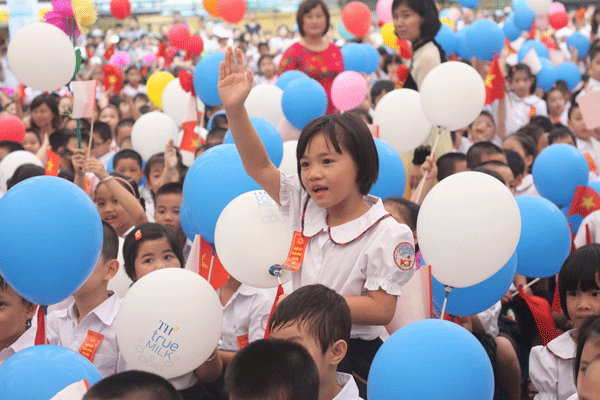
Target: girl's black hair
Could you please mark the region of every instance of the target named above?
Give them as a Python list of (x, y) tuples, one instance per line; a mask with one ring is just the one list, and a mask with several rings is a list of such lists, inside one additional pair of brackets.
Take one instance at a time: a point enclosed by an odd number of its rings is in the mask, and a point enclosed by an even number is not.
[(22, 181), (32, 177), (45, 175), (45, 168), (41, 167), (34, 164), (23, 164), (17, 168), (11, 177), (6, 181), (7, 190), (9, 190), (18, 183)]
[(575, 384), (577, 384), (579, 370), (580, 368), (582, 355), (585, 344), (588, 340), (593, 340), (600, 345), (600, 316), (591, 316), (586, 319), (581, 326), (578, 331), (577, 338), (577, 347), (575, 360), (574, 367), (574, 376)]
[(142, 223), (134, 228), (126, 237), (123, 246), (124, 267), (127, 274), (130, 279), (135, 282), (137, 279), (135, 269), (135, 260), (137, 257), (140, 244), (149, 240), (154, 240), (162, 238), (166, 238), (170, 245), (174, 254), (178, 259), (182, 269), (184, 266), (184, 259), (182, 250), (178, 243), (176, 235), (171, 228), (163, 226), (157, 223)]
[(566, 300), (568, 292), (580, 290), (584, 292), (595, 290), (600, 290), (599, 282), (600, 264), (600, 244), (594, 243), (590, 243), (579, 248), (570, 254), (565, 261), (559, 273), (559, 292), (561, 307), (565, 316), (570, 319), (568, 312)]
[(402, 4), (406, 4), (411, 9), (415, 11), (423, 20), (420, 29), (421, 38), (425, 40), (434, 38), (441, 27), (441, 23), (439, 19), (438, 11), (434, 0), (393, 0), (392, 6), (392, 10), (394, 10)]
[(551, 93), (555, 91), (557, 91), (563, 95), (564, 98), (564, 94), (562, 89), (556, 85), (555, 85), (543, 94), (543, 101), (548, 102), (548, 98)]
[(508, 72), (507, 77), (508, 80), (512, 80), (517, 72), (525, 72), (528, 76), (529, 78), (534, 79), (535, 77), (532, 73), (530, 67), (525, 64), (521, 63), (509, 68)]
[[(59, 104), (59, 99), (58, 95), (45, 93), (37, 96), (31, 101), (29, 109), (32, 111), (45, 103), (49, 107), (53, 115), (52, 124), (54, 130), (59, 129), (61, 124), (61, 117), (59, 113), (58, 102)], [(31, 122), (31, 126), (34, 131), (39, 131), (39, 127), (35, 123), (32, 117)]]
[(563, 125), (562, 125), (555, 127), (549, 134), (548, 138), (549, 142), (549, 146), (550, 145), (554, 144), (556, 140), (567, 137), (571, 138), (575, 146), (576, 146), (576, 139), (574, 135), (571, 131), (570, 129)]
[(402, 198), (396, 197), (384, 199), (383, 203), (393, 204), (401, 214), (408, 227), (414, 232), (416, 231), (418, 215), (420, 209), (419, 205), (409, 200)]

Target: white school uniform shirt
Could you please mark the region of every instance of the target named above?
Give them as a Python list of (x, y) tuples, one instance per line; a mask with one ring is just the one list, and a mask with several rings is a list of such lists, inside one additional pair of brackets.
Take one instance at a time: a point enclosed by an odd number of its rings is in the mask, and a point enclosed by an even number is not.
[[(264, 292), (259, 289), (251, 287), (242, 283), (236, 292), (235, 292), (223, 308), (223, 318), (222, 335), (219, 344), (219, 350), (235, 352), (239, 350), (238, 339), (246, 334), (248, 343), (264, 338), (265, 328), (262, 324), (263, 319), (268, 319), (273, 301), (268, 299)], [(220, 295), (220, 289), (216, 292)]]
[(342, 390), (331, 400), (363, 400), (359, 396), (359, 391), (355, 381), (351, 374), (336, 372), (336, 380), (339, 385), (342, 386)]
[[(506, 117), (505, 126), (506, 136), (513, 134), (519, 129), (529, 123), (531, 108), (535, 108), (535, 115), (547, 116), (547, 110), (546, 103), (534, 94), (524, 98), (520, 98), (512, 91), (511, 91), (505, 95), (506, 101)], [(494, 119), (496, 126), (498, 125), (498, 104), (499, 100), (496, 100), (483, 108), (485, 110), (491, 113)]]
[(533, 176), (532, 174), (528, 174), (524, 176), (521, 185), (517, 186), (515, 196), (527, 195), (540, 196), (534, 184)]
[[(415, 256), (412, 232), (408, 226), (400, 224), (385, 211), (381, 199), (368, 195), (363, 198), (371, 208), (363, 216), (339, 226), (328, 228), (326, 221), (327, 210), (317, 206), (307, 193), (301, 186), (298, 175), (287, 176), (281, 172), (280, 212), (290, 218), (293, 229), (309, 239), (301, 268), (292, 276), (293, 289), (312, 284), (322, 284), (334, 290), (343, 296), (364, 296), (369, 291), (375, 291), (380, 288), (389, 294), (396, 296), (401, 294), (400, 288), (411, 278), (415, 271), (414, 262)], [(366, 340), (372, 340), (380, 336), (383, 330), (383, 326), (352, 324), (351, 337)]]
[[(36, 334), (36, 328), (30, 327), (12, 344), (8, 347), (0, 351), (0, 366), (11, 356), (17, 352), (24, 349), (29, 347), (34, 346)], [(51, 344), (58, 344), (54, 341), (51, 341)]]
[(583, 219), (581, 223), (577, 233), (573, 241), (577, 249), (578, 248), (586, 244), (586, 224), (589, 228), (590, 234), (590, 238), (592, 243), (600, 243), (600, 209), (591, 213)]
[(532, 382), (539, 392), (534, 399), (537, 400), (566, 400), (576, 392), (576, 386), (574, 380), (574, 367), (576, 352), (576, 344), (571, 335), (574, 331), (574, 329), (564, 333), (550, 342), (547, 346), (536, 346), (532, 348), (530, 355), (530, 377)]
[(152, 193), (150, 189), (144, 186), (138, 187), (140, 195), (144, 200), (145, 204), (145, 212), (150, 223), (151, 222), (155, 222), (154, 213), (155, 215), (155, 206), (154, 199)]
[(587, 153), (591, 155), (597, 167), (600, 166), (600, 141), (593, 137), (589, 137), (589, 141), (585, 141), (578, 138), (576, 138), (576, 146), (579, 151), (583, 154)]
[(481, 323), (484, 328), (486, 334), (494, 338), (498, 335), (499, 331), (498, 321), (501, 311), (502, 306), (500, 301), (499, 301), (488, 309), (477, 314), (477, 316)]
[(116, 330), (116, 318), (122, 301), (117, 294), (112, 294), (110, 297), (85, 316), (79, 324), (77, 321), (78, 313), (74, 302), (70, 307), (52, 312), (47, 317), (47, 325), (56, 335), (61, 346), (65, 347), (77, 352), (88, 336), (88, 331), (93, 331), (104, 336), (96, 351), (93, 363), (104, 378), (119, 372), (119, 363), (124, 363), (120, 354)]
[(129, 84), (122, 88), (122, 92), (126, 94), (133, 99), (137, 94), (148, 94), (146, 85), (144, 85), (140, 83), (137, 89), (129, 85)]
[(567, 400), (579, 400), (579, 398), (576, 392), (575, 394), (568, 398)]

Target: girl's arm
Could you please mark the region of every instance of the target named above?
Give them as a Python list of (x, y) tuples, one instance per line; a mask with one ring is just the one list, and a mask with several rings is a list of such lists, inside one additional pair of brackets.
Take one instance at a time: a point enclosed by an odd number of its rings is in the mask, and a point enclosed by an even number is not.
[(252, 72), (248, 70), (244, 72), (243, 56), (240, 49), (236, 50), (237, 67), (232, 50), (230, 46), (226, 51), (224, 61), (220, 63), (218, 88), (220, 97), (227, 116), (234, 141), (238, 150), (246, 172), (251, 177), (266, 191), (269, 196), (279, 204), (280, 178), (280, 172), (271, 161), (261, 140), (252, 125), (244, 104), (247, 97), (252, 87), (253, 79)]
[(363, 325), (388, 325), (392, 320), (396, 310), (397, 296), (391, 295), (380, 288), (378, 291), (368, 291), (367, 296), (344, 296), (351, 310), (351, 314), (352, 324)]
[(195, 368), (194, 373), (198, 380), (204, 383), (212, 383), (218, 378), (222, 371), (223, 367), (223, 361), (221, 360), (220, 351), (216, 348), (207, 361), (206, 361), (196, 369)]
[(103, 182), (130, 216), (136, 226), (142, 223), (149, 222), (145, 212), (140, 202), (123, 186), (115, 179), (111, 179), (104, 166), (98, 159), (90, 158), (85, 161), (83, 169), (84, 172), (93, 172), (101, 182)]

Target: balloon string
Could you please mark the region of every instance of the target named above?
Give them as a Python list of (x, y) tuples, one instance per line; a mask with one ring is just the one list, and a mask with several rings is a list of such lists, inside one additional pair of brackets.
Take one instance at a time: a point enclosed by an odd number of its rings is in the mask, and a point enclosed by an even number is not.
[[(78, 148), (81, 149), (82, 149), (82, 139), (81, 134), (82, 136), (81, 129), (81, 123), (80, 119), (77, 119), (77, 132)], [(90, 138), (92, 135), (90, 131), (90, 133)]]
[(443, 320), (444, 319), (444, 315), (447, 303), (448, 297), (452, 289), (453, 288), (449, 286), (445, 286), (445, 296), (441, 313), (440, 318), (441, 319)]
[[(420, 199), (424, 185), (425, 182), (427, 178), (428, 174), (429, 171), (426, 171), (424, 175), (419, 184), (416, 199), (416, 204), (419, 204)], [(431, 158), (435, 153), (442, 131), (441, 127), (438, 127), (438, 133), (437, 133), (435, 141), (430, 154)]]
[[(541, 278), (537, 278), (528, 283), (527, 285), (523, 286), (523, 290), (524, 289), (528, 288), (538, 282)], [(519, 293), (518, 291), (511, 295), (511, 298), (513, 298), (520, 294)]]

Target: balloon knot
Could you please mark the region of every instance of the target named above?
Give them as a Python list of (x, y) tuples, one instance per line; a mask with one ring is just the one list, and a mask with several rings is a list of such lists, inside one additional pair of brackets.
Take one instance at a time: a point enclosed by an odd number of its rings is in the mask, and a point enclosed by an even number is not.
[(283, 270), (280, 266), (281, 265), (277, 264), (270, 267), (269, 272), (271, 275), (276, 277), (279, 278), (281, 277), (281, 274)]

